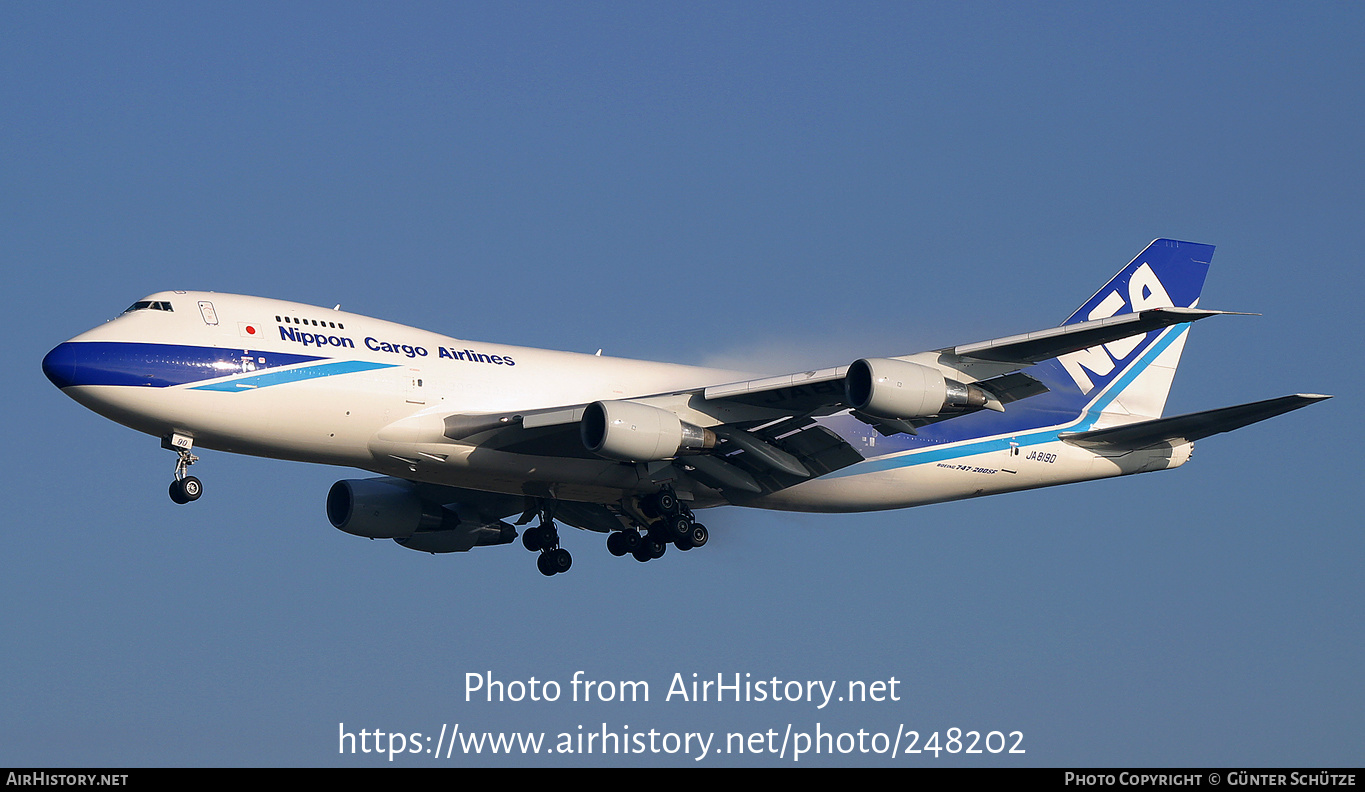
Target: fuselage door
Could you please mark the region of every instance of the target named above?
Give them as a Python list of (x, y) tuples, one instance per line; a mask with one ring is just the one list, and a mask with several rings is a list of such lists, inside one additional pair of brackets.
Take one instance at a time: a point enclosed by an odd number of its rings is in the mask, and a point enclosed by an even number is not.
[(426, 399), (424, 389), (424, 383), (421, 369), (415, 368), (408, 368), (406, 371), (406, 402), (413, 404), (426, 404)]
[(215, 326), (218, 325), (218, 319), (211, 301), (199, 301), (198, 304), (203, 319), (207, 325)]

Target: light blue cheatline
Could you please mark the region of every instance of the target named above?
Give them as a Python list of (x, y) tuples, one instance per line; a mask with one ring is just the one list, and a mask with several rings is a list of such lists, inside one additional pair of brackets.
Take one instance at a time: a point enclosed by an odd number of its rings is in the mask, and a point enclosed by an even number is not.
[(280, 371), (273, 371), (196, 386), (190, 389), (226, 392), (238, 392), (345, 374), (396, 367), (396, 364), (378, 363), (359, 361), (337, 361), (329, 363), (309, 365), (298, 368)]

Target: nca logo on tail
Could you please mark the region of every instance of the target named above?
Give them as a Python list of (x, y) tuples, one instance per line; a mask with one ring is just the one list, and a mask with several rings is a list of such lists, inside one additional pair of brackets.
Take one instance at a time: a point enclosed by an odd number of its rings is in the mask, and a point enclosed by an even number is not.
[[(1110, 292), (1086, 317), (1090, 321), (1110, 318), (1121, 313), (1135, 313), (1154, 308), (1174, 307), (1173, 301), (1149, 264), (1144, 263), (1133, 272), (1128, 284), (1128, 297), (1127, 302), (1117, 289)], [(1121, 339), (1105, 344), (1058, 357), (1059, 361), (1083, 393), (1089, 393), (1095, 386), (1085, 369), (1103, 378), (1112, 373), (1116, 365), (1130, 356), (1146, 338), (1145, 334)]]

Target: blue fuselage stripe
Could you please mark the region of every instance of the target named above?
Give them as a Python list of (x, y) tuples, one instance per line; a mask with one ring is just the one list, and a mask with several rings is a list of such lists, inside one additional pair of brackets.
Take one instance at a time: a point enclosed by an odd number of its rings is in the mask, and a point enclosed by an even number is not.
[(189, 385), (191, 389), (225, 392), (237, 392), (331, 376), (392, 367), (396, 364), (330, 359), (319, 356), (245, 349), (131, 342), (66, 342), (53, 349), (43, 360), (43, 370), (52, 382), (62, 388), (77, 386), (109, 386), (167, 388)]

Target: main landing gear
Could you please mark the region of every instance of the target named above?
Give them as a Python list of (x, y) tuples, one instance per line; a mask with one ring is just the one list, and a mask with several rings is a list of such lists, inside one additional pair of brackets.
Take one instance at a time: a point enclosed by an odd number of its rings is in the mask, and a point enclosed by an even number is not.
[(559, 536), (550, 509), (542, 509), (541, 520), (537, 526), (526, 529), (522, 534), (522, 543), (526, 549), (540, 554), (537, 560), (537, 568), (546, 577), (568, 571), (572, 563), (572, 558), (569, 552), (559, 546)]
[(196, 477), (187, 475), (188, 467), (198, 461), (198, 457), (190, 452), (193, 442), (192, 438), (178, 434), (172, 434), (162, 440), (163, 447), (177, 452), (178, 457), (175, 472), (175, 477), (169, 488), (169, 495), (172, 501), (178, 504), (184, 504), (197, 500), (202, 495), (203, 487), (201, 481)]
[[(639, 499), (638, 510), (633, 510), (635, 527), (610, 532), (606, 541), (608, 552), (617, 557), (629, 555), (642, 562), (662, 557), (670, 544), (682, 551), (704, 546), (710, 538), (706, 527), (696, 521), (690, 508), (681, 502), (670, 488)], [(539, 524), (522, 531), (522, 543), (527, 550), (538, 553), (537, 566), (543, 575), (552, 576), (566, 571), (571, 567), (572, 559), (568, 551), (559, 546), (560, 538), (553, 516), (555, 501), (545, 499), (527, 510), (519, 524), (527, 522), (538, 513)]]
[(617, 557), (629, 554), (638, 561), (644, 562), (662, 557), (670, 543), (682, 551), (704, 546), (710, 537), (705, 526), (695, 521), (692, 511), (676, 497), (670, 488), (640, 499), (640, 511), (652, 520), (643, 533), (633, 529), (614, 532), (607, 538), (607, 550)]

